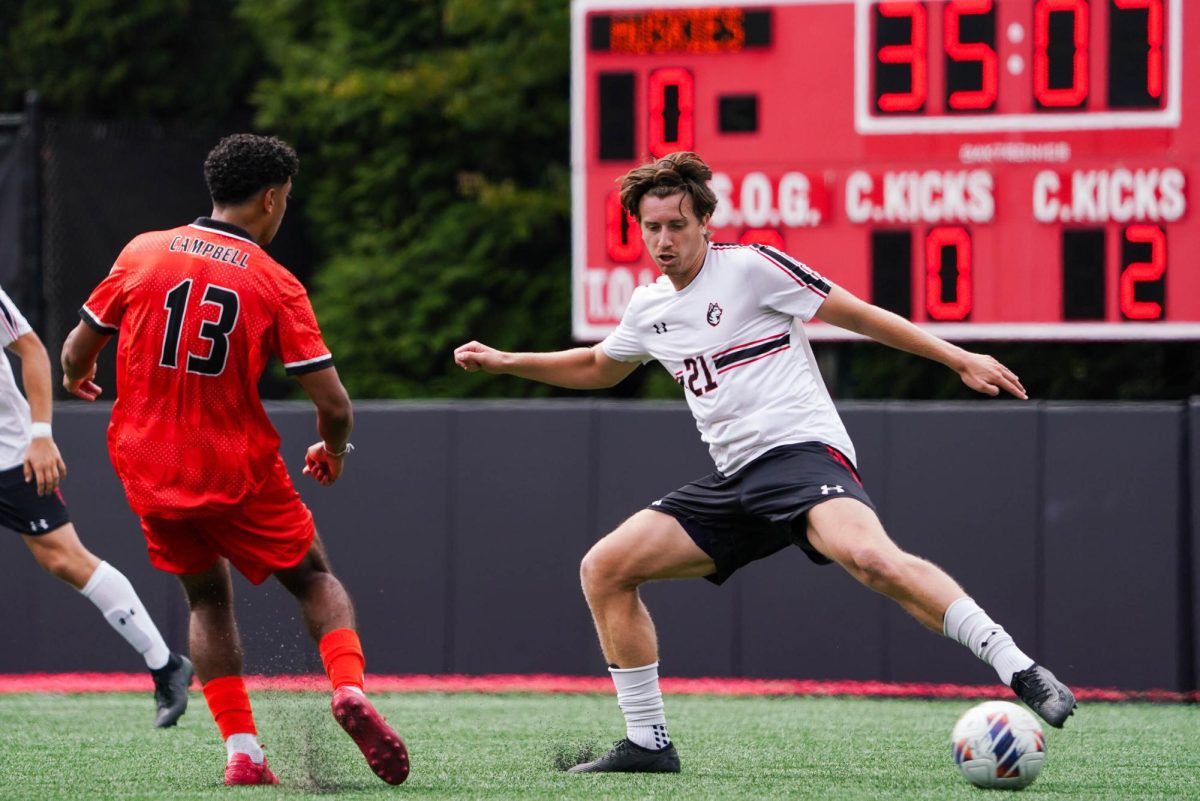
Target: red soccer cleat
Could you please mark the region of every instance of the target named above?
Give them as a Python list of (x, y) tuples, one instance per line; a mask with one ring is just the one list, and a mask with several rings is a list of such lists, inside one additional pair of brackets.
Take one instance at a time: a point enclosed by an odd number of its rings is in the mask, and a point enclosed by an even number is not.
[(364, 695), (345, 686), (333, 691), (332, 710), (336, 720), (356, 744), (377, 776), (389, 784), (398, 785), (405, 781), (409, 772), (409, 761), (407, 749), (402, 739), (386, 722)]
[(228, 786), (243, 785), (272, 785), (279, 784), (279, 781), (267, 765), (266, 759), (260, 764), (255, 764), (247, 753), (235, 753), (226, 765), (225, 772), (224, 784)]

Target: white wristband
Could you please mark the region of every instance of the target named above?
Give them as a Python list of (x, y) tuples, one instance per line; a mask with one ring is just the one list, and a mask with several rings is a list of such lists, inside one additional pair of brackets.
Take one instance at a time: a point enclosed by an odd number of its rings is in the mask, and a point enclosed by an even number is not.
[(52, 428), (50, 423), (46, 422), (32, 422), (30, 428), (31, 439), (44, 438), (52, 438)]
[(328, 455), (335, 457), (343, 457), (355, 449), (352, 443), (347, 442), (345, 448), (340, 452), (336, 452), (332, 450), (322, 441), (322, 446)]

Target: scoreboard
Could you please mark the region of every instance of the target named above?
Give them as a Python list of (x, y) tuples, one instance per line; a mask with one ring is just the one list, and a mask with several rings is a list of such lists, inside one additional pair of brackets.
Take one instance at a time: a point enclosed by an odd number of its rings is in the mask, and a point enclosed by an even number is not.
[[(1183, 42), (1200, 43), (1200, 8), (1183, 0), (788, 0), (710, 5), (694, 0), (574, 0), (572, 10), (573, 335), (580, 341), (598, 341), (617, 324), (634, 288), (659, 276), (634, 222), (619, 205), (616, 181), (632, 167), (676, 150), (694, 150), (711, 166), (718, 206), (711, 222), (714, 242), (772, 243), (855, 294), (949, 339), (1200, 339), (1200, 228), (1191, 214), (1189, 185), (1200, 166), (1200, 50)], [(813, 340), (850, 338), (843, 330), (816, 322), (806, 329)]]

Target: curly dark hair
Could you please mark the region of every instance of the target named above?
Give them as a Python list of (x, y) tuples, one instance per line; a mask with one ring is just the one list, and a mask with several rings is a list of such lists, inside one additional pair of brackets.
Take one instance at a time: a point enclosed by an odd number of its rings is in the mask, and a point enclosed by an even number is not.
[(299, 160), (294, 148), (276, 137), (242, 133), (224, 137), (208, 154), (204, 163), (204, 174), (213, 202), (218, 205), (237, 205), (249, 199), (263, 189), (284, 184), (299, 172)]
[(712, 171), (698, 155), (692, 152), (681, 151), (669, 154), (655, 161), (633, 169), (620, 179), (620, 198), (622, 206), (640, 223), (640, 203), (643, 197), (648, 194), (653, 197), (667, 197), (681, 192), (691, 196), (693, 209), (698, 219), (713, 213), (717, 203), (716, 195), (706, 183), (712, 176)]

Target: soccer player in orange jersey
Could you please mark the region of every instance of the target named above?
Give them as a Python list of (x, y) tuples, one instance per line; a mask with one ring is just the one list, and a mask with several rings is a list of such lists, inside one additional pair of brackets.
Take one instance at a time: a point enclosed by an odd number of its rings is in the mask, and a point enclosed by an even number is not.
[(308, 448), (303, 472), (328, 487), (342, 475), (353, 422), (352, 409), (302, 284), (263, 250), (279, 230), (298, 165), (297, 153), (278, 138), (239, 133), (222, 139), (208, 155), (203, 168), (213, 202), (212, 215), (175, 229), (138, 235), (122, 250), (110, 272), (88, 298), (62, 352), (65, 388), (88, 401), (102, 392), (94, 382), (97, 357), (110, 339), (117, 335), (117, 391), (107, 438), (111, 458), (133, 510), (140, 516), (152, 565), (180, 577), (190, 606), (189, 646), (198, 679), (227, 748), (225, 784), (277, 784), (262, 753), (243, 676), (243, 659), (234, 615), (230, 563), (255, 585), (274, 575), (297, 599), (333, 687), (332, 711), (379, 777), (391, 784), (402, 783), (410, 770), (405, 744), (363, 694), (364, 660), (349, 594), (331, 571), (310, 512), (296, 492), (278, 451), (280, 441), (263, 408), (256, 386), (269, 358), (277, 356), (315, 405), (320, 440)]

